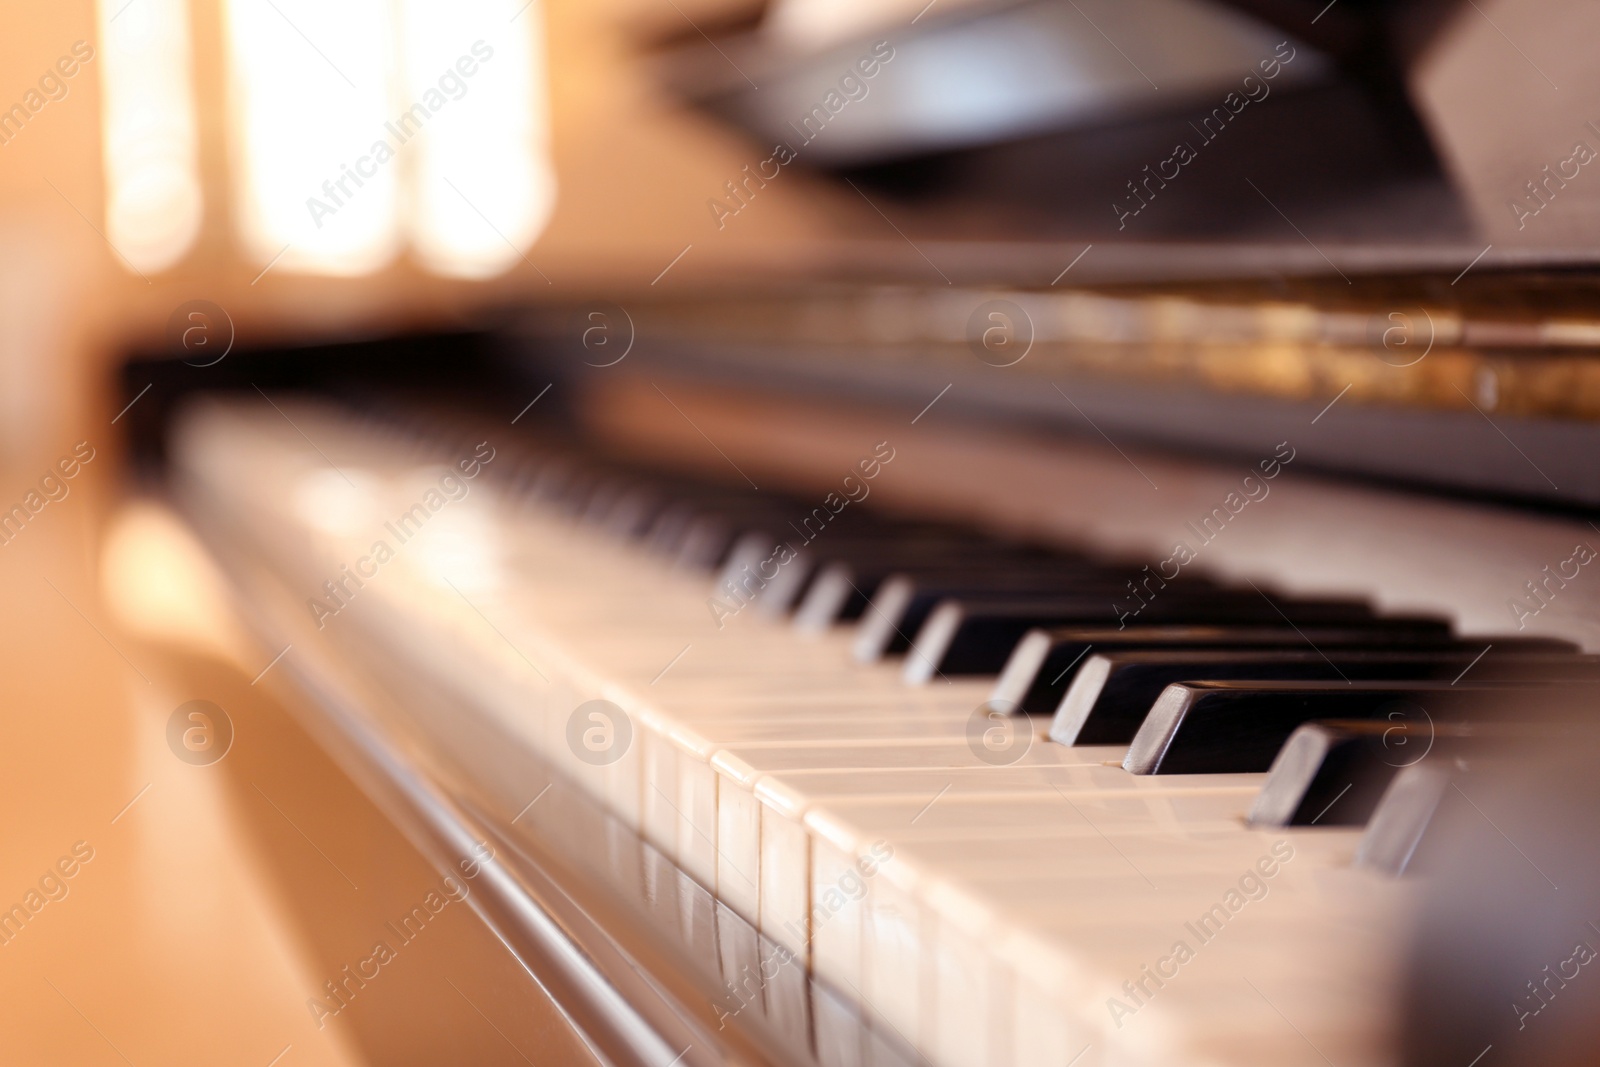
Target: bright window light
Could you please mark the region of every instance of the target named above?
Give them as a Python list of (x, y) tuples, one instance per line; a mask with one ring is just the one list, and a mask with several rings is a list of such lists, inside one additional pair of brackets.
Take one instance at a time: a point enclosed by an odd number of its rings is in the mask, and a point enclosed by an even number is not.
[(400, 0), (403, 101), (389, 130), (392, 139), (406, 138), (401, 150), (414, 183), (406, 217), (407, 230), (421, 261), (435, 272), (464, 277), (487, 277), (517, 266), (546, 223), (554, 204), (555, 182), (550, 160), (541, 5), (535, 0), (507, 21), (508, 0)]
[(394, 40), (389, 0), (225, 0), (231, 80), (231, 120), (238, 185), (239, 226), (249, 251), (265, 266), (276, 261), (284, 269), (343, 275), (366, 273), (385, 265), (398, 251), (399, 168), (385, 126), (394, 105)]
[(202, 216), (202, 193), (198, 174), (196, 121), (191, 75), (190, 38), (186, 0), (99, 0), (98, 9), (102, 95), (107, 237), (132, 269), (151, 273), (171, 266), (188, 251), (198, 232)]

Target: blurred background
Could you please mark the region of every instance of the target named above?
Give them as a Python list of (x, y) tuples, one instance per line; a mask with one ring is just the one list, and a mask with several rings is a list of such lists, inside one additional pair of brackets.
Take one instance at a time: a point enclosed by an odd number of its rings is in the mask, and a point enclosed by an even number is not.
[[(215, 576), (194, 571), (164, 513), (140, 505), (124, 434), (156, 400), (120, 370), (132, 354), (201, 372), (233, 352), (485, 328), (540, 308), (815, 290), (1040, 289), (1066, 285), (1244, 284), (1249, 298), (1424, 275), (1443, 306), (1494, 272), (1591, 266), (1600, 232), (1600, 178), (1588, 172), (1598, 146), (1600, 8), (1534, 0), (1235, 0), (456, 0), (62, 0), (10, 7), (0, 39), (0, 508), (14, 514), (0, 553), (5, 743), (0, 746), (0, 905), (26, 900), (68, 855), (81, 861), (0, 952), (0, 1063), (570, 1062), (586, 1055), (521, 988), (465, 908), (447, 912), (413, 969), (460, 976), (456, 999), (414, 995), (403, 970), (363, 994), (372, 1006), (350, 1027), (319, 1027), (305, 1001), (363, 951), (363, 922), (404, 911), (431, 881), (430, 870), (257, 683), (271, 659), (233, 631)], [(172, 757), (165, 724), (187, 700), (225, 697), (241, 744), (228, 762), (200, 767)], [(1537, 395), (1563, 418), (1600, 400), (1587, 371)], [(1560, 305), (1574, 347), (1600, 342), (1586, 298)], [(1261, 379), (1258, 390), (1321, 406), (1333, 391)], [(1548, 304), (1515, 298), (1501, 312), (1536, 334)], [(1481, 377), (1474, 363), (1459, 380), (1492, 408)], [(1441, 386), (1439, 406), (1471, 413)]]

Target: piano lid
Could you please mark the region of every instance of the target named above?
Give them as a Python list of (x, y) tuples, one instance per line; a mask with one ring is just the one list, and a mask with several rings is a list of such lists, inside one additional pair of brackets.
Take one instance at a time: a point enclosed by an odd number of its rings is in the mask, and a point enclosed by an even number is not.
[(1100, 242), (1119, 268), (1146, 278), (1193, 275), (1194, 253), (1166, 246), (1199, 243), (1211, 271), (1350, 273), (1353, 260), (1375, 260), (1402, 271), (1431, 261), (1463, 265), (1481, 252), (1490, 263), (1590, 264), (1599, 227), (1600, 184), (1583, 180), (1600, 138), (1585, 105), (1600, 78), (1575, 41), (1594, 39), (1600, 14), (1577, 2), (1326, 4), (1309, 0), (1072, 0), (974, 0), (920, 5), (789, 0), (771, 5), (763, 21), (711, 39), (689, 33), (664, 47), (660, 67), (669, 86), (772, 149), (776, 161), (755, 180), (739, 174), (721, 196), (725, 210), (791, 165), (850, 181), (910, 241)]

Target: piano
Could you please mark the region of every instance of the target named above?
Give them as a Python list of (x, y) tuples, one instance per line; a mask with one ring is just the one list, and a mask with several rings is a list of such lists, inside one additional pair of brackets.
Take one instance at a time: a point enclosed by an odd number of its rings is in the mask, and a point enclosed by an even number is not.
[[(1076, 1067), (1579, 1064), (1592, 1061), (1600, 996), (1600, 865), (1594, 857), (1600, 692), (1600, 247), (1588, 177), (1595, 13), (1568, 0), (1326, 4), (1281, 0), (833, 2), (701, 3), (635, 32), (624, 70), (752, 161), (713, 188), (681, 253), (643, 236), (610, 261), (563, 228), (567, 183), (605, 180), (593, 156), (559, 145), (551, 236), (449, 246), (453, 216), (417, 188), (397, 200), (414, 261), (385, 274), (289, 240), (280, 282), (252, 224), (261, 272), (159, 324), (155, 297), (128, 298), (99, 375), (120, 469), (100, 577), (123, 631), (208, 645), (238, 678), (206, 681), (167, 723), (163, 742), (184, 764), (238, 776), (357, 892), (355, 880), (292, 819), (337, 778), (354, 848), (420, 858), (423, 891), (374, 858), (359, 877), (415, 902), (294, 1001), (337, 1062), (408, 1062), (453, 1054), (427, 1035), (437, 993), (483, 1038), (467, 1058), (497, 1062), (814, 1067)], [(477, 948), (424, 965), (408, 946), (454, 903)], [(250, 749), (261, 721), (228, 708), (270, 700), (316, 748)], [(343, 907), (302, 892), (303, 940), (328, 943)], [(791, 239), (767, 213), (788, 203), (828, 220)], [(422, 967), (380, 1025), (375, 993), (405, 966)], [(442, 137), (400, 184), (475, 150)], [(496, 92), (462, 67), (448, 104)], [(553, 42), (576, 42), (578, 16), (548, 7)], [(321, 253), (352, 281), (293, 277)], [(546, 169), (494, 162), (548, 193)]]
[[(1581, 877), (1558, 849), (1529, 852), (1503, 780), (1584, 740), (1600, 662), (1594, 655), (1593, 528), (1570, 509), (1424, 492), (1330, 473), (1341, 400), (1278, 405), (1305, 418), (1253, 457), (1189, 456), (1100, 434), (1069, 436), (1021, 420), (1001, 389), (1048, 391), (1072, 411), (1070, 345), (1039, 371), (912, 352), (916, 338), (846, 353), (771, 325), (809, 313), (776, 297), (739, 345), (719, 314), (695, 344), (692, 300), (635, 306), (637, 355), (596, 367), (542, 310), (511, 329), (539, 354), (452, 364), (451, 374), (500, 385), (448, 403), (428, 381), (348, 380), (308, 391), (258, 385), (283, 355), (244, 356), (231, 372), (241, 387), (192, 389), (169, 363), (134, 364), (126, 374), (163, 382), (146, 411), (172, 502), (206, 546), (265, 650), (287, 648), (276, 682), (316, 694), (321, 729), (446, 871), (478, 871), (471, 900), (607, 1059), (860, 1063), (1267, 1063), (1432, 1062), (1400, 1006), (1444, 946), (1422, 940), (1440, 870), (1468, 861), (1474, 882), (1500, 874), (1529, 895)], [(1460, 1000), (1412, 1008), (1453, 1020), (1432, 1042), (1506, 1047), (1541, 1004), (1537, 966), (1515, 988), (1483, 957), (1508, 1010), (1463, 1020)], [(921, 360), (959, 383), (921, 393), (858, 387), (864, 373)], [(1173, 296), (1014, 293), (1062, 313), (1102, 298), (1154, 316)], [(931, 309), (917, 331), (937, 331), (947, 292), (900, 289), (867, 299)], [(448, 336), (429, 342), (469, 356), (496, 346)], [(636, 962), (639, 951), (671, 963), (675, 987)], [(354, 998), (335, 984), (315, 1011), (335, 1015)], [(815, 366), (796, 366), (793, 344), (816, 344)]]

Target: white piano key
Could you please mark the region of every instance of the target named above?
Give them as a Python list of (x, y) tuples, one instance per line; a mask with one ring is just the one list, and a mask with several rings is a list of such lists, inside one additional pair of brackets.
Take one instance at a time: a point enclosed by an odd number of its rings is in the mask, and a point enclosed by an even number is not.
[(764, 999), (761, 994), (761, 960), (759, 939), (756, 929), (719, 899), (716, 903), (718, 929), (717, 944), (720, 973), (724, 994), (717, 1006), (718, 1016), (742, 1014), (747, 1011), (765, 1015)]
[(841, 988), (862, 988), (861, 902), (866, 892), (866, 879), (854, 852), (839, 847), (822, 835), (813, 832), (811, 851), (808, 929), (811, 967), (817, 974)]
[(813, 1011), (808, 972), (802, 959), (796, 956), (782, 943), (763, 936), (760, 940), (762, 951), (761, 974), (763, 978), (763, 994), (767, 1016), (781, 1040), (789, 1047), (804, 1049), (810, 1046), (813, 1026)]
[(762, 921), (760, 890), (763, 854), (762, 839), (762, 804), (757, 800), (754, 790), (761, 773), (729, 752), (719, 750), (708, 764), (718, 776), (718, 805), (717, 814), (718, 848), (717, 884), (719, 893), (731, 906), (749, 921), (759, 925)]
[(809, 964), (809, 874), (810, 840), (805, 827), (781, 806), (781, 801), (770, 793), (762, 795), (762, 783), (757, 785), (758, 799), (762, 800), (759, 872), (759, 927), (762, 932), (782, 943)]
[[(1010, 863), (997, 870), (997, 848), (972, 857), (974, 846), (983, 842), (984, 823), (965, 821), (953, 830), (959, 835), (950, 848), (930, 851), (925, 841), (897, 838), (893, 856), (868, 883), (864, 902), (828, 918), (828, 925), (816, 930), (814, 965), (823, 977), (861, 986), (872, 1006), (899, 1029), (926, 1035), (933, 1028), (932, 1005), (941, 1002), (936, 982), (940, 945), (938, 912), (919, 903), (919, 869), (939, 870), (943, 876), (965, 865), (987, 878), (1008, 879), (1026, 872), (1028, 883), (1042, 882), (1048, 905), (1058, 907), (1065, 898), (1079, 902), (1090, 925), (1096, 909), (1140, 899), (1143, 876), (1097, 833), (1080, 829), (1073, 837), (1015, 838), (1006, 842), (1013, 854)], [(805, 818), (816, 839), (817, 871), (844, 869), (852, 850), (864, 854), (871, 832), (893, 833), (906, 825), (913, 808), (897, 806), (888, 824), (877, 824), (857, 839), (861, 827), (846, 828), (829, 819), (826, 809), (814, 808)], [(1056, 798), (1031, 804), (1036, 816), (1079, 818)], [(1028, 813), (1015, 802), (990, 807), (996, 823), (1011, 824)], [(1224, 832), (1241, 833), (1232, 822), (1217, 823)], [(994, 1022), (986, 1018), (971, 1023), (990, 1031)], [(826, 884), (824, 876), (814, 879), (813, 908), (816, 890)], [(1048, 853), (1049, 863), (1041, 868), (1040, 853)], [(1237, 804), (1240, 797), (1211, 797)], [(1201, 884), (1208, 887), (1218, 880), (1212, 875)], [(860, 983), (854, 978), (857, 966), (863, 971)], [(959, 797), (951, 807), (962, 807)]]

